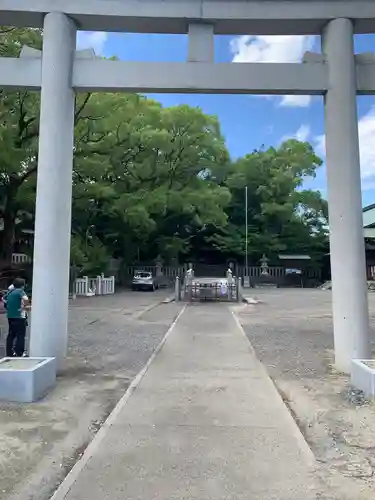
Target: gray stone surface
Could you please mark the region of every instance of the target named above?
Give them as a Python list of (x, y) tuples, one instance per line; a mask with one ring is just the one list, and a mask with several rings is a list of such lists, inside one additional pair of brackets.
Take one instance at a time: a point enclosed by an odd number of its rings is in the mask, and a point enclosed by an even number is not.
[(137, 388), (100, 441), (92, 447), (93, 451), (66, 495), (57, 493), (54, 500), (152, 500), (217, 500), (221, 499), (294, 500), (315, 498), (316, 486), (310, 452), (297, 427), (265, 371), (252, 352), (246, 339), (226, 305), (204, 304), (188, 307)]
[(351, 383), (353, 387), (359, 390), (363, 391), (364, 395), (368, 398), (375, 399), (375, 370), (373, 366), (374, 362), (363, 360), (352, 360), (351, 375)]
[(0, 401), (27, 403), (35, 402), (44, 396), (55, 385), (56, 379), (56, 362), (55, 358), (3, 358), (0, 362)]
[(229, 427), (173, 426), (160, 427), (134, 425), (114, 429), (101, 450), (100, 457), (94, 456), (66, 498), (70, 500), (115, 500), (156, 499), (191, 500), (226, 499), (247, 500), (251, 498), (259, 500), (297, 500), (315, 497), (308, 492), (310, 484), (302, 458), (285, 434), (280, 434), (277, 429)]
[(121, 421), (131, 424), (146, 424), (152, 422), (156, 425), (166, 425), (172, 420), (178, 425), (196, 426), (201, 425), (211, 425), (227, 427), (244, 427), (257, 425), (266, 428), (277, 428), (279, 423), (273, 419), (275, 414), (279, 409), (279, 399), (270, 398), (268, 381), (261, 376), (257, 377), (257, 371), (241, 371), (237, 377), (227, 371), (219, 373), (206, 372), (204, 381), (198, 374), (189, 377), (188, 373), (181, 384), (181, 378), (173, 378), (165, 381), (158, 377), (146, 380), (137, 390), (137, 397), (130, 399)]
[[(375, 487), (375, 464), (374, 460), (375, 438), (375, 406), (367, 400), (363, 393), (350, 387), (350, 377), (335, 370), (333, 363), (333, 328), (331, 304), (331, 293), (312, 289), (280, 289), (265, 291), (258, 290), (254, 297), (262, 300), (260, 304), (237, 307), (237, 314), (259, 358), (264, 364), (294, 416), (313, 451), (319, 465), (318, 472), (324, 492), (319, 499), (330, 500), (373, 500)], [(369, 293), (371, 337), (375, 356), (375, 294)]]
[[(117, 402), (123, 395), (132, 379), (146, 363), (181, 308), (175, 304), (157, 305), (170, 293), (166, 290), (153, 293), (120, 292), (114, 296), (85, 298), (70, 302), (69, 319), (69, 346), (67, 363), (63, 374), (59, 375), (54, 390), (37, 403), (29, 404), (0, 403), (0, 496), (1, 500), (49, 500), (53, 492), (80, 456)], [(0, 321), (5, 322), (2, 315)]]
[[(199, 20), (203, 23), (215, 24), (215, 33), (221, 35), (231, 35), (249, 33), (256, 35), (268, 34), (273, 35), (303, 35), (320, 34), (327, 22), (336, 16), (341, 15), (354, 20), (357, 33), (373, 33), (373, 22), (375, 15), (372, 2), (368, 0), (333, 0), (315, 3), (310, 0), (277, 0), (273, 2), (262, 0), (245, 1), (233, 5), (232, 1), (203, 0), (155, 1), (128, 1), (124, 0), (115, 2), (102, 1), (94, 4), (89, 0), (54, 0), (54, 7), (57, 12), (65, 12), (76, 20), (82, 30), (132, 32), (148, 33), (153, 30), (157, 33), (186, 33), (187, 22)], [(5, 25), (13, 26), (23, 23), (29, 26), (42, 28), (43, 14), (50, 9), (48, 0), (39, 0), (30, 5), (29, 0), (13, 0), (4, 6), (3, 16)]]

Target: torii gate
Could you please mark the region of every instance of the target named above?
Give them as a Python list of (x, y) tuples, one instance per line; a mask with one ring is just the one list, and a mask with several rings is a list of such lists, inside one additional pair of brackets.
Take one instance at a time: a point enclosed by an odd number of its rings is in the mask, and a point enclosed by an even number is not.
[[(0, 0), (0, 16), (2, 25), (44, 28), (42, 54), (25, 50), (21, 59), (0, 58), (0, 87), (41, 89), (40, 131), (34, 252), (33, 313), (31, 332), (31, 356), (57, 356), (61, 361), (66, 354), (68, 305), (68, 286), (71, 220), (74, 97), (75, 91), (282, 94), (324, 95), (332, 277), (333, 281), (333, 311), (336, 367), (349, 372), (351, 358), (370, 358), (368, 307), (362, 215), (356, 94), (375, 94), (375, 57), (371, 54), (354, 55), (353, 33), (375, 33), (375, 1), (370, 0), (91, 0)], [(187, 63), (159, 63), (107, 61), (95, 59), (94, 55), (86, 52), (80, 57), (75, 57), (76, 28), (84, 30), (153, 33), (189, 33), (189, 54)], [(307, 53), (301, 64), (236, 64), (214, 63), (213, 34), (293, 35), (314, 34), (322, 36), (323, 54)]]

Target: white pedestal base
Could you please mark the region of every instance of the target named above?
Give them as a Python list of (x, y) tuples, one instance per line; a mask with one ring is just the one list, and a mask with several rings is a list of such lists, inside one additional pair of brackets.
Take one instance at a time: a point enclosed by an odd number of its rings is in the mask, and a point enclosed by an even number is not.
[(44, 396), (55, 384), (56, 380), (56, 362), (55, 358), (4, 358), (0, 360), (0, 401), (31, 403), (37, 400)]
[(354, 387), (363, 391), (366, 397), (374, 399), (375, 397), (375, 360), (352, 360), (351, 375), (351, 382)]

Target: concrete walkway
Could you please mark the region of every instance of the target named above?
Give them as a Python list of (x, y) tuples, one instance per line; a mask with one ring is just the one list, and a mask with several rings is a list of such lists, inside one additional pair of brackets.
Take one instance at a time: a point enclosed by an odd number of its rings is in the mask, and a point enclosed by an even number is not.
[(262, 366), (257, 360), (247, 339), (227, 306), (216, 304), (198, 304), (187, 307), (133, 393), (121, 402), (107, 425), (89, 447), (87, 452), (55, 495), (54, 500), (300, 500), (315, 499), (314, 466), (312, 456), (297, 427)]

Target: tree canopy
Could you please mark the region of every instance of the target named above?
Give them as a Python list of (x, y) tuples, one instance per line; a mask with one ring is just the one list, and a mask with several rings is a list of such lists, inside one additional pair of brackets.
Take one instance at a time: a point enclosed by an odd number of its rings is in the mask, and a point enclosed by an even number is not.
[[(141, 260), (151, 262), (160, 257), (165, 262), (193, 260), (204, 260), (217, 263), (230, 259), (242, 261), (245, 249), (245, 186), (248, 191), (248, 207), (249, 257), (256, 263), (264, 252), (271, 258), (281, 252), (308, 253), (318, 261), (327, 245), (327, 204), (319, 192), (304, 189), (304, 179), (314, 176), (321, 163), (310, 144), (290, 139), (279, 146), (254, 151), (234, 161), (230, 157), (217, 117), (205, 114), (201, 109), (185, 105), (164, 107), (156, 101), (137, 94), (78, 94), (76, 100), (74, 165), (73, 170), (72, 240), (71, 263), (93, 271), (100, 271), (110, 257), (118, 257), (129, 263)], [(1, 137), (0, 168), (0, 216), (2, 220), (0, 246), (2, 265), (8, 264), (25, 228), (33, 229), (38, 149), (39, 94), (25, 90), (11, 91), (0, 90)], [(42, 34), (37, 30), (4, 29), (0, 30), (1, 56), (17, 56), (23, 44), (40, 48)]]

